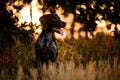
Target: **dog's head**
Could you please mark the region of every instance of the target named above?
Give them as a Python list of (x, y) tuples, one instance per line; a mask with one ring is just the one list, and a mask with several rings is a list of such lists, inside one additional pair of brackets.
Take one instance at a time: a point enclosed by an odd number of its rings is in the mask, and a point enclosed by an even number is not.
[(44, 16), (40, 17), (40, 19), (39, 19), (41, 23), (43, 26), (43, 30), (51, 31), (49, 30), (51, 30), (56, 32), (62, 35), (63, 35), (63, 32), (61, 28), (64, 28), (66, 26), (66, 22), (62, 21), (58, 15), (56, 14), (45, 14), (47, 15), (42, 15)]

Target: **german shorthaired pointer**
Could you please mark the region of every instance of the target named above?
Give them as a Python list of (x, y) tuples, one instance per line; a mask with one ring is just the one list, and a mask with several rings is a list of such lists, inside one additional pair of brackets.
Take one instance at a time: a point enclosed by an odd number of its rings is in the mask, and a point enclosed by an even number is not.
[(51, 13), (53, 14), (48, 14), (44, 15), (39, 19), (43, 27), (43, 29), (41, 33), (38, 38), (38, 39), (35, 44), (35, 49), (36, 59), (38, 63), (37, 63), (38, 65), (40, 61), (42, 64), (45, 63), (48, 65), (49, 60), (50, 61), (56, 63), (57, 63), (57, 57), (58, 51), (54, 35), (54, 31), (55, 32), (59, 34), (63, 35), (63, 32), (61, 28), (63, 28), (67, 25), (66, 24), (64, 21), (60, 20), (60, 17), (56, 14), (55, 14)]

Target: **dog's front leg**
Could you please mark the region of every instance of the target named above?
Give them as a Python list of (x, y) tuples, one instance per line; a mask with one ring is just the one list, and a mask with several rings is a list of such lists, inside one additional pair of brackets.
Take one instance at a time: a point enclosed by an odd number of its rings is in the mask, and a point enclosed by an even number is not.
[(38, 60), (37, 61), (37, 80), (43, 80), (43, 63)]

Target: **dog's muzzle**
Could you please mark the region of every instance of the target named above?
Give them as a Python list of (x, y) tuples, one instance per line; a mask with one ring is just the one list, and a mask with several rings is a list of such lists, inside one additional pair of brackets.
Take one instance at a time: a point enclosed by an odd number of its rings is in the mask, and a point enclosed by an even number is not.
[(60, 28), (64, 28), (66, 25), (66, 23), (62, 21), (61, 22), (59, 25), (59, 27), (53, 27), (53, 29), (54, 31), (62, 36), (64, 35), (64, 33), (62, 29)]

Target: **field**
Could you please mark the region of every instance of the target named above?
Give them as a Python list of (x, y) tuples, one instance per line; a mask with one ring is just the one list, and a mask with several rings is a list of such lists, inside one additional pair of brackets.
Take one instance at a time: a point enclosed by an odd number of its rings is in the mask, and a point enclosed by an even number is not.
[[(57, 40), (58, 50), (59, 52), (58, 56), (59, 62), (59, 70), (58, 68), (57, 70), (55, 65), (50, 63), (49, 67), (50, 68), (46, 69), (46, 65), (43, 66), (43, 80), (119, 80), (120, 78), (120, 59), (119, 61), (120, 53), (120, 42), (117, 42), (119, 41), (112, 39), (114, 38), (103, 34), (98, 34), (98, 35), (94, 37), (95, 38), (89, 40), (84, 38), (80, 38), (79, 40), (73, 40), (73, 39), (61, 41), (59, 40)], [(0, 80), (37, 80), (37, 69), (35, 68), (36, 64), (35, 63), (34, 46), (34, 42), (30, 43), (32, 44), (23, 44), (18, 46), (11, 47), (6, 49), (5, 54), (1, 54), (0, 59)]]

